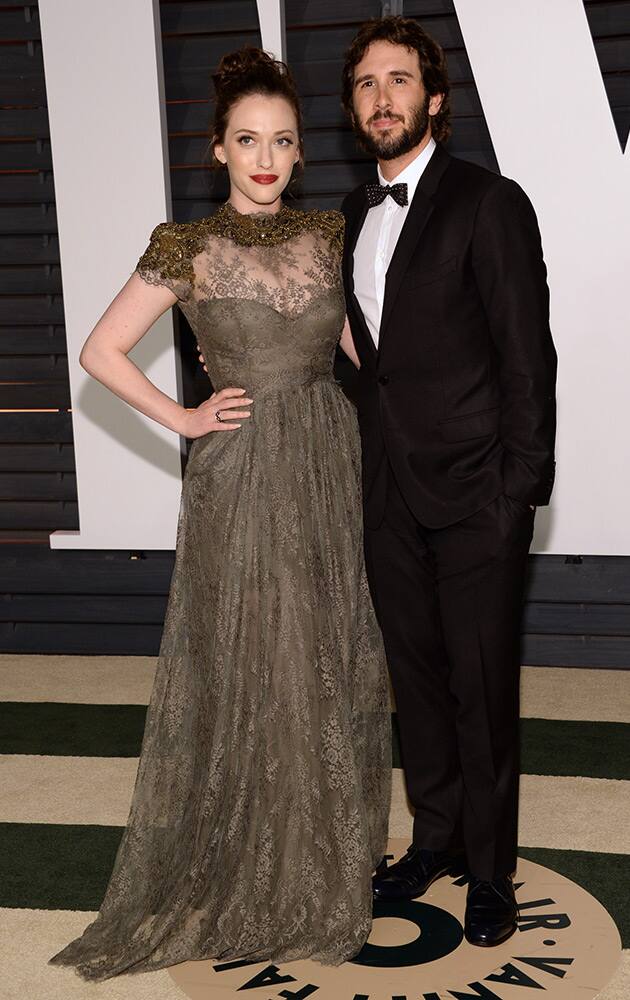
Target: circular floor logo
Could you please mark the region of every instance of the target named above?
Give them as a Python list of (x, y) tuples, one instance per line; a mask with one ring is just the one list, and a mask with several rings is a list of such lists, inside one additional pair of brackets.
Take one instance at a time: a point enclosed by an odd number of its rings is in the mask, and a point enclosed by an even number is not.
[[(183, 963), (168, 970), (180, 990), (192, 1000), (225, 1000), (245, 995), (270, 1000), (354, 1000), (453, 1000), (532, 1000), (543, 995), (549, 1000), (573, 1000), (578, 995), (584, 1000), (595, 997), (610, 980), (621, 958), (621, 945), (616, 925), (601, 904), (583, 889), (557, 873), (528, 861), (520, 860), (515, 881), (519, 906), (519, 930), (504, 944), (490, 950), (469, 945), (462, 936), (467, 880), (443, 877), (419, 900), (397, 903), (375, 903), (373, 930), (359, 957), (339, 967), (327, 967), (309, 960), (282, 964), (200, 961)], [(407, 841), (391, 840), (389, 853), (395, 860), (405, 852)], [(516, 995), (513, 986), (521, 987)]]

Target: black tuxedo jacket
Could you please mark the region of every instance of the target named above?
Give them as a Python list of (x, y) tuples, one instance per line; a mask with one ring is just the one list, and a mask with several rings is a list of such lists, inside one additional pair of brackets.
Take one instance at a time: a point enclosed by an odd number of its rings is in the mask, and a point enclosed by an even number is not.
[(529, 200), (517, 183), (450, 155), (438, 144), (419, 182), (387, 273), (378, 351), (375, 346), (354, 293), (353, 252), (368, 208), (363, 185), (348, 195), (341, 206), (346, 222), (343, 268), (348, 317), (361, 364), (356, 393), (363, 454), (363, 489), (366, 523), (375, 528), (383, 518), (388, 458), (402, 493), (417, 519), (428, 528), (441, 528), (469, 516), (503, 492), (525, 504), (548, 504), (554, 480), (556, 354), (549, 327), (549, 296), (537, 219)]

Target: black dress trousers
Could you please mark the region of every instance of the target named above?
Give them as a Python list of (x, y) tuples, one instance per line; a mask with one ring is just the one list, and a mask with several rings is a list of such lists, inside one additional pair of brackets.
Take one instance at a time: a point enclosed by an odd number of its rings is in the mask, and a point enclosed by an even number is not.
[(413, 841), (418, 846), (435, 850), (464, 846), (471, 874), (483, 880), (512, 873), (516, 867), (519, 778), (519, 729), (520, 627), (527, 560), (535, 514), (528, 504), (501, 494), (474, 514), (444, 528), (430, 530), (418, 522), (407, 505), (388, 464), (385, 512), (379, 527), (365, 529), (366, 565), (375, 609), (382, 631), (395, 694), (408, 795), (415, 810)]

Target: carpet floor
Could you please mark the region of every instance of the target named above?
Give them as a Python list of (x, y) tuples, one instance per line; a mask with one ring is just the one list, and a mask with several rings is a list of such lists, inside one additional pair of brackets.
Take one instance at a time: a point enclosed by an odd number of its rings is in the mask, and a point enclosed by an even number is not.
[[(142, 977), (124, 977), (88, 987), (70, 970), (46, 966), (46, 960), (93, 920), (105, 890), (129, 808), (155, 661), (148, 657), (97, 657), (0, 654), (0, 935), (11, 947), (2, 946), (0, 1000), (71, 1000), (88, 996), (115, 1000), (180, 1000), (184, 997), (165, 971)], [(519, 840), (521, 856), (562, 873), (601, 901), (617, 923), (625, 950), (616, 976), (599, 996), (601, 1000), (626, 1000), (630, 995), (630, 906), (628, 900), (630, 847), (630, 671), (524, 667), (522, 674), (522, 771)], [(390, 836), (409, 838), (411, 827), (394, 717), (394, 767)]]

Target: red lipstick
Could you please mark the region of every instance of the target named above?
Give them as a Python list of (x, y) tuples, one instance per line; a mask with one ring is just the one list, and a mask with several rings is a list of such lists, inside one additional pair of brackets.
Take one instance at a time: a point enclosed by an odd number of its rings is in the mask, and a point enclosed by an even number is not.
[(252, 180), (260, 184), (271, 184), (278, 180), (279, 175), (269, 174), (260, 174), (256, 175), (250, 175)]

